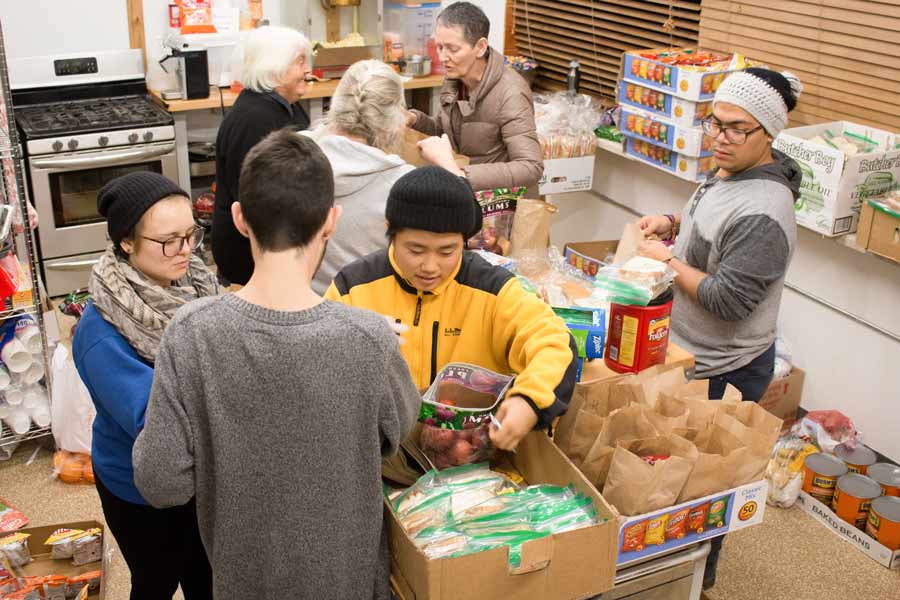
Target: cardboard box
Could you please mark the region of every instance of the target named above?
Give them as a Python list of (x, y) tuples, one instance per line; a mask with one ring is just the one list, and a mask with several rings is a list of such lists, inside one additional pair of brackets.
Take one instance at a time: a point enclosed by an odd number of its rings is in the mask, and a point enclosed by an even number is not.
[[(667, 349), (665, 365), (668, 368), (683, 368), (687, 377), (691, 377), (695, 369), (695, 359), (694, 355), (678, 346), (670, 340)], [(583, 367), (581, 381), (584, 382), (594, 382), (610, 380), (623, 375), (609, 368), (601, 358), (596, 360), (586, 361)]]
[[(641, 57), (641, 53), (655, 53), (679, 51), (684, 49), (660, 48), (645, 50), (632, 50), (623, 54), (622, 74), (624, 79), (692, 101), (711, 100), (720, 85), (731, 71), (727, 68), (706, 70), (688, 69)], [(697, 49), (689, 49), (697, 52)]]
[(618, 99), (619, 104), (629, 106), (667, 119), (675, 124), (686, 128), (699, 126), (702, 120), (712, 115), (712, 102), (695, 102), (678, 98), (672, 95), (630, 82), (623, 80), (619, 82)]
[(586, 191), (592, 188), (593, 177), (596, 154), (588, 156), (569, 158), (545, 159), (543, 174), (539, 182), (539, 187), (538, 191), (540, 195), (556, 194), (580, 191)]
[(797, 504), (800, 508), (815, 520), (829, 529), (836, 535), (853, 546), (867, 556), (882, 565), (890, 569), (900, 567), (900, 550), (893, 551), (879, 543), (865, 532), (842, 520), (827, 506), (806, 493), (801, 491)]
[(564, 320), (575, 341), (579, 359), (594, 359), (603, 358), (607, 326), (607, 313), (603, 308), (593, 309), (586, 309), (553, 307), (554, 312)]
[[(794, 203), (798, 224), (829, 237), (856, 232), (861, 205), (866, 200), (900, 187), (900, 149), (895, 149), (898, 137), (892, 133), (843, 121), (786, 129), (774, 141), (773, 147), (793, 158), (802, 170), (801, 198)], [(830, 146), (811, 142), (810, 138), (824, 135), (826, 131), (836, 136), (847, 132), (867, 137), (878, 143), (877, 151), (851, 156)]]
[(802, 369), (794, 368), (788, 377), (773, 380), (759, 403), (762, 407), (783, 420), (782, 432), (786, 432), (797, 421), (797, 415), (801, 400), (803, 384), (805, 377), (805, 373)]
[[(762, 523), (765, 510), (768, 487), (766, 479), (755, 482), (642, 515), (630, 517), (619, 517), (618, 552), (617, 566), (622, 567), (638, 561), (643, 561), (650, 557), (694, 544), (751, 526)], [(626, 531), (636, 526), (640, 529), (643, 523), (688, 509), (714, 503), (723, 501), (727, 503), (724, 519), (713, 524), (708, 523), (699, 531), (692, 531), (687, 527), (683, 537), (671, 539), (663, 538), (663, 544), (644, 544), (637, 549), (622, 550)]]
[(704, 157), (712, 154), (712, 138), (704, 134), (701, 126), (687, 128), (679, 126), (665, 119), (634, 108), (623, 106), (619, 124), (620, 130), (627, 136), (651, 143), (674, 151), (685, 156), (696, 157)]
[[(26, 576), (37, 576), (60, 575), (68, 577), (72, 577), (98, 570), (102, 571), (100, 591), (89, 596), (92, 599), (102, 600), (105, 596), (105, 581), (106, 575), (109, 571), (110, 543), (104, 525), (96, 521), (79, 521), (52, 525), (48, 526), (27, 528), (18, 530), (18, 532), (30, 534), (28, 541), (29, 549), (33, 559), (31, 563), (20, 568), (19, 572)], [(98, 527), (104, 533), (103, 540), (103, 560), (76, 567), (71, 559), (63, 560), (54, 560), (50, 558), (50, 548), (42, 544), (52, 533), (61, 528), (85, 530)]]
[(614, 256), (618, 247), (618, 241), (597, 241), (589, 242), (567, 243), (564, 248), (564, 257), (567, 262), (591, 277), (596, 276), (600, 269), (607, 265), (606, 260), (609, 256)]
[(402, 597), (420, 600), (445, 600), (477, 597), (482, 600), (562, 600), (591, 597), (611, 589), (614, 583), (616, 556), (615, 540), (618, 515), (544, 433), (533, 432), (524, 439), (510, 459), (529, 484), (545, 483), (563, 486), (572, 485), (581, 493), (591, 498), (599, 516), (608, 520), (604, 523), (535, 540), (523, 545), (521, 566), (512, 572), (508, 564), (508, 548), (500, 548), (459, 557), (430, 560), (418, 549), (399, 523), (394, 512), (387, 503), (392, 554), (392, 578)]
[(885, 204), (873, 198), (863, 204), (857, 233), (857, 246), (862, 249), (900, 263), (900, 213), (892, 210)]
[(672, 174), (680, 178), (695, 182), (702, 182), (716, 167), (714, 157), (710, 155), (702, 158), (686, 156), (660, 146), (632, 137), (626, 137), (625, 153), (629, 156)]

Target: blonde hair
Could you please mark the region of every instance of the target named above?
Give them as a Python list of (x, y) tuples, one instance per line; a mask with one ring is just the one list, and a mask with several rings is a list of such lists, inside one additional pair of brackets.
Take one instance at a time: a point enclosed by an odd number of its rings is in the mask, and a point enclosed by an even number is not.
[(310, 42), (304, 34), (291, 28), (275, 26), (265, 26), (253, 30), (248, 34), (242, 45), (243, 57), (241, 72), (241, 84), (248, 89), (258, 92), (272, 91), (279, 86), (284, 75), (295, 61), (302, 55), (311, 64), (313, 59)]
[(325, 127), (332, 132), (354, 136), (365, 140), (366, 144), (389, 153), (398, 149), (405, 128), (406, 112), (403, 83), (398, 74), (389, 65), (377, 60), (364, 60), (353, 64), (342, 77), (331, 100), (330, 109), (324, 122)]

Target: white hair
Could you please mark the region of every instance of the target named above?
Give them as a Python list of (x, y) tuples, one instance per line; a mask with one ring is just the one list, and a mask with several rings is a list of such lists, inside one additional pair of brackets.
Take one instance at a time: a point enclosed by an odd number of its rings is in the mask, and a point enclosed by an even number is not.
[(244, 87), (257, 92), (271, 91), (279, 86), (284, 75), (301, 54), (311, 64), (313, 59), (310, 42), (304, 34), (291, 28), (276, 26), (264, 26), (251, 31), (243, 43), (243, 63), (241, 71), (241, 83)]
[(364, 60), (355, 63), (345, 72), (332, 96), (329, 112), (322, 123), (317, 123), (315, 128), (319, 136), (326, 130), (336, 133), (356, 136), (364, 139), (366, 144), (388, 153), (396, 152), (405, 130), (406, 109), (402, 79), (389, 65), (377, 60)]

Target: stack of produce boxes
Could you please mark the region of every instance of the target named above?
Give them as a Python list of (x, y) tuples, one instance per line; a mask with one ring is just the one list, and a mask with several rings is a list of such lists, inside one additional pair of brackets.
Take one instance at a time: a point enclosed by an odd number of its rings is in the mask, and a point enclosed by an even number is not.
[(619, 126), (626, 139), (625, 151), (629, 155), (688, 180), (701, 181), (716, 167), (710, 146), (712, 141), (702, 133), (701, 122), (712, 114), (712, 100), (716, 91), (730, 71), (744, 66), (742, 57), (691, 49), (671, 49), (667, 50), (638, 50), (626, 52), (623, 56), (623, 70), (618, 89), (618, 98), (622, 113)]

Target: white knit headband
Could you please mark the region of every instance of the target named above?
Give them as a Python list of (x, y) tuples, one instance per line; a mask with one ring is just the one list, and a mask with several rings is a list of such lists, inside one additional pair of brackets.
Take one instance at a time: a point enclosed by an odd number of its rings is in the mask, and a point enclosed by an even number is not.
[(742, 71), (737, 71), (728, 76), (716, 92), (713, 103), (724, 102), (735, 105), (745, 110), (756, 119), (769, 135), (776, 137), (787, 126), (788, 116), (788, 108), (782, 95), (766, 81), (752, 74)]

